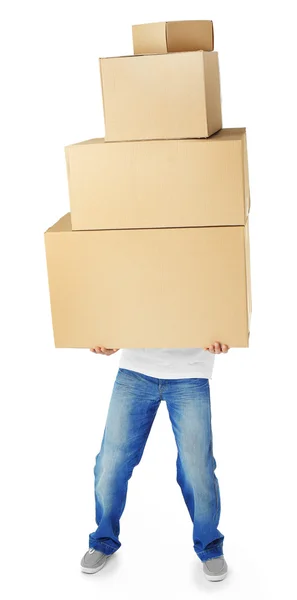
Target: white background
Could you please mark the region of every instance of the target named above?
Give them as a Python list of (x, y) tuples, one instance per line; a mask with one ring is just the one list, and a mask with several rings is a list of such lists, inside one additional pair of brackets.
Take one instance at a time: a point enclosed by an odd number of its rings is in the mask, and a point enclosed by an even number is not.
[[(4, 3), (1, 18), (1, 236), (1, 536), (1, 583), (5, 599), (27, 596), (31, 598), (147, 598), (164, 596), (189, 599), (217, 596), (237, 600), (265, 594), (270, 598), (293, 597), (296, 544), (296, 299), (296, 31), (292, 2), (187, 1), (129, 2), (74, 0), (29, 1)], [(250, 231), (253, 314), (249, 349), (231, 349), (227, 355), (217, 356), (211, 387), (214, 445), (222, 505), (220, 530), (225, 536), (224, 552), (229, 566), (229, 577), (218, 585), (204, 581), (201, 564), (192, 547), (192, 525), (175, 477), (176, 448), (165, 404), (161, 405), (141, 462), (130, 481), (126, 507), (121, 522), (121, 548), (101, 572), (91, 576), (80, 573), (80, 559), (87, 549), (89, 532), (96, 530), (93, 491), (93, 465), (100, 446), (109, 400), (121, 353), (109, 357), (94, 355), (88, 350), (56, 350), (53, 343), (43, 232), (70, 209), (63, 146), (104, 134), (98, 57), (132, 53), (132, 23), (198, 18), (214, 20), (215, 48), (219, 53), (224, 127), (247, 127), (251, 196)]]

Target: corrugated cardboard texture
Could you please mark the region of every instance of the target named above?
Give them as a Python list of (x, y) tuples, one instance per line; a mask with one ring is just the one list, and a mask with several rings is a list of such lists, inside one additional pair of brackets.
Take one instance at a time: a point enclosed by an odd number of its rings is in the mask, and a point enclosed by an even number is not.
[(138, 347), (203, 347), (218, 339), (232, 347), (247, 347), (249, 333), (246, 255), (246, 227), (180, 228), (89, 231), (71, 231), (70, 213), (45, 233), (45, 242), (55, 343), (56, 347), (83, 347), (90, 348), (96, 345), (121, 348)]
[(233, 225), (244, 225), (247, 217), (249, 192), (246, 165), (246, 134), (244, 128), (222, 130), (207, 139), (183, 140), (167, 140), (105, 143), (103, 139), (94, 139), (65, 147), (73, 229), (109, 229)]
[(172, 52), (193, 51), (197, 50), (212, 51), (214, 47), (214, 42), (213, 25), (212, 21), (202, 20), (193, 20), (191, 21), (179, 21), (141, 24), (132, 26), (134, 54), (158, 54)]
[(205, 58), (202, 51), (144, 56), (133, 56), (100, 59), (100, 65), (105, 123), (107, 141), (162, 139), (195, 138), (205, 138), (219, 130), (222, 126), (218, 53), (212, 52), (212, 59)]

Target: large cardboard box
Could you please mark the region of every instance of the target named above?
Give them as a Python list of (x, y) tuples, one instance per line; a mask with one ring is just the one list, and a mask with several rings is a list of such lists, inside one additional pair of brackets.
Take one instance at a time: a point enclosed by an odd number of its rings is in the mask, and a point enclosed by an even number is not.
[(142, 141), (105, 143), (103, 139), (95, 139), (68, 146), (65, 149), (73, 229), (109, 229), (233, 225), (244, 225), (249, 211), (250, 203), (246, 138), (246, 130), (242, 129), (223, 129), (207, 139)]
[(106, 136), (107, 141), (189, 138), (207, 138), (222, 127), (219, 66), (217, 52), (195, 51), (197, 52), (181, 52), (158, 55), (129, 56), (98, 59), (100, 64), (103, 100)]
[(152, 23), (133, 25), (132, 28), (134, 54), (160, 54), (170, 52), (193, 51), (197, 50), (212, 51), (214, 48), (214, 43), (213, 22), (205, 20), (191, 20), (189, 21), (179, 21)]
[(251, 306), (248, 228), (248, 219), (245, 226), (81, 231), (72, 231), (70, 212), (45, 232), (45, 242), (55, 347), (74, 347), (89, 348), (99, 345), (112, 348), (147, 347), (168, 347), (177, 348), (203, 347), (217, 340), (232, 347), (247, 347), (249, 339)]

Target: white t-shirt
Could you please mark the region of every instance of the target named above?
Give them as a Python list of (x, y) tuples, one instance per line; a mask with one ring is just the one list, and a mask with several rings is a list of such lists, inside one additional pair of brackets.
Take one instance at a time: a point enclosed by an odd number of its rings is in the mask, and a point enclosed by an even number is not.
[(121, 352), (119, 363), (119, 368), (123, 368), (136, 371), (147, 375), (161, 379), (200, 378), (206, 378), (211, 379), (214, 364), (215, 354), (200, 348), (184, 348), (180, 349), (172, 348), (167, 349), (151, 348), (124, 349)]

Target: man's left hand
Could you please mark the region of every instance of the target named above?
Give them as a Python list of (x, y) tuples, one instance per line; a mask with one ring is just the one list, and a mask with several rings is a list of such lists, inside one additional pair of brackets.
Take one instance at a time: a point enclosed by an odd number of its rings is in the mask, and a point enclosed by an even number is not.
[(209, 351), (212, 353), (217, 354), (222, 353), (220, 352), (227, 353), (229, 349), (228, 345), (224, 344), (221, 344), (220, 342), (216, 342), (207, 347), (204, 347), (204, 350)]

